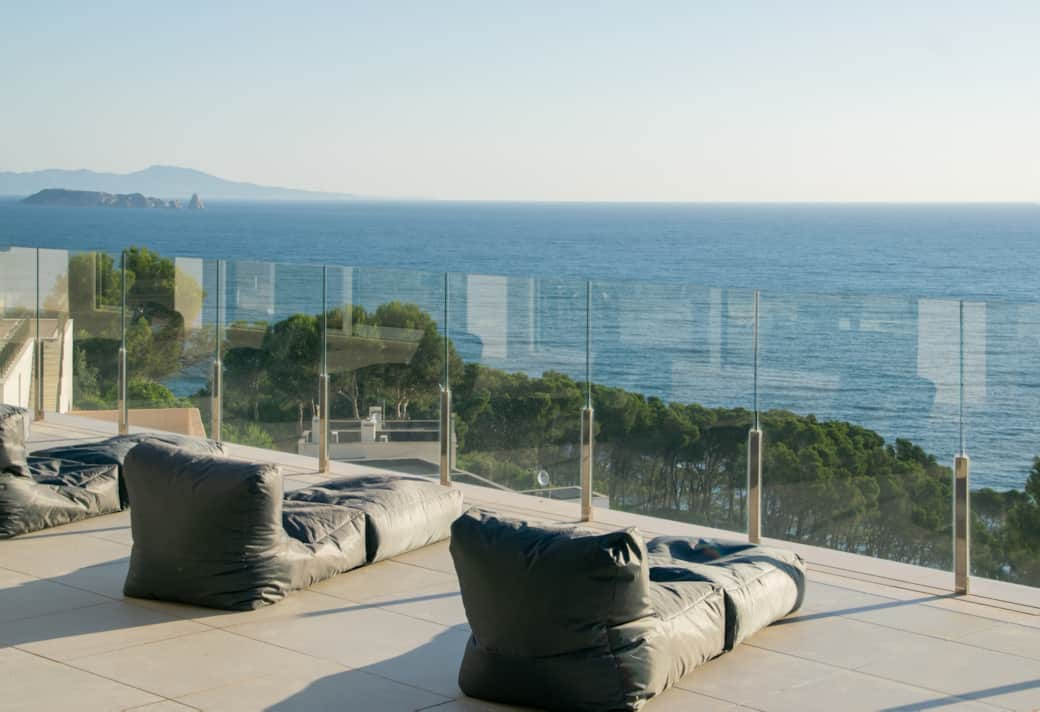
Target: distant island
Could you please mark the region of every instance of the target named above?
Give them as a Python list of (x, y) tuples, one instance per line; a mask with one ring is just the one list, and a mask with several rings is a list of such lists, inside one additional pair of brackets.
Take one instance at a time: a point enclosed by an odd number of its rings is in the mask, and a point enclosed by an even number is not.
[[(33, 205), (70, 207), (154, 208), (179, 209), (183, 207), (180, 200), (167, 200), (146, 196), (140, 193), (116, 194), (98, 191), (73, 190), (49, 188), (40, 191), (24, 199), (21, 203)], [(196, 192), (188, 204), (188, 209), (202, 209), (204, 205)]]
[(126, 174), (103, 173), (86, 170), (46, 170), (26, 172), (0, 172), (0, 195), (27, 196), (49, 189), (58, 188), (73, 191), (97, 192), (119, 195), (161, 196), (168, 203), (171, 198), (196, 194), (207, 195), (207, 200), (233, 200), (338, 201), (358, 199), (356, 195), (340, 193), (329, 193), (259, 185), (228, 180), (189, 168), (153, 165), (145, 169)]

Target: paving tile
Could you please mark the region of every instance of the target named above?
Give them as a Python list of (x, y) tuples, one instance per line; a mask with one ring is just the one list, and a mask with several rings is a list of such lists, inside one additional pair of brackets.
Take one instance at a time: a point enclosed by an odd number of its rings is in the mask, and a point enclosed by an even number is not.
[(894, 598), (865, 593), (846, 586), (820, 583), (810, 574), (806, 589), (806, 595), (802, 607), (795, 615), (830, 613), (837, 615), (845, 615), (879, 606), (886, 606), (899, 602)]
[(910, 643), (894, 648), (885, 649), (881, 658), (860, 668), (862, 672), (972, 700), (1014, 709), (1032, 709), (1040, 706), (1040, 667), (1035, 660), (987, 650), (946, 640), (922, 636), (914, 636)]
[(414, 685), (447, 697), (455, 697), (461, 694), (457, 685), (458, 668), (469, 633), (393, 613), (370, 604), (352, 604), (345, 602), (341, 609), (257, 623), (235, 626), (229, 630), (261, 640), (272, 642), (290, 649), (364, 670), (396, 681)]
[(433, 622), (448, 627), (469, 627), (457, 581), (453, 579), (446, 583), (418, 589), (404, 593), (387, 594), (366, 600), (365, 603), (375, 604), (385, 609), (399, 614)]
[(1040, 632), (1034, 628), (1018, 625), (999, 623), (982, 630), (959, 638), (959, 642), (978, 647), (1040, 660)]
[(403, 564), (393, 560), (386, 560), (339, 575), (310, 587), (313, 591), (343, 598), (354, 601), (363, 601), (392, 594), (405, 593), (441, 584), (450, 584), (456, 581), (454, 576), (425, 568)]
[(113, 599), (123, 599), (123, 587), (126, 577), (129, 564), (128, 560), (124, 559), (111, 563), (94, 565), (85, 567), (69, 573), (45, 579), (55, 583), (92, 592)]
[(643, 709), (647, 712), (689, 712), (693, 710), (700, 712), (735, 712), (739, 707), (732, 702), (711, 697), (679, 688), (673, 687), (662, 694), (652, 699)]
[(785, 619), (756, 633), (745, 644), (781, 653), (790, 654), (826, 664), (849, 669), (855, 669), (876, 659), (885, 653), (878, 648), (882, 641), (887, 642), (888, 649), (897, 647), (913, 634), (848, 618), (838, 617), (814, 618), (810, 615), (805, 618), (796, 617)]
[(108, 599), (93, 593), (79, 590), (53, 582), (2, 569), (0, 569), (0, 623), (50, 614), (56, 612), (76, 609), (105, 603)]
[(309, 670), (317, 662), (306, 656), (255, 640), (218, 630), (202, 632), (78, 659), (77, 666), (104, 676), (122, 680), (128, 684), (171, 698), (267, 675), (286, 675)]
[(449, 542), (443, 541), (395, 557), (393, 561), (434, 570), (455, 576), (454, 564), (449, 549)]
[(163, 700), (163, 701), (132, 708), (128, 708), (127, 712), (190, 712), (193, 710), (198, 711), (199, 708), (170, 700)]
[(330, 662), (315, 660), (312, 669), (300, 673), (261, 677), (184, 696), (178, 700), (202, 710), (218, 710), (230, 712), (264, 710), (271, 712), (286, 712), (362, 710), (414, 710), (437, 704), (445, 700), (442, 696), (360, 671), (348, 669)]
[(928, 595), (919, 599), (922, 603), (899, 602), (889, 607), (882, 607), (849, 613), (849, 618), (925, 635), (954, 639), (980, 631), (993, 625), (992, 620), (946, 610), (929, 605), (927, 601), (936, 600)]
[(878, 710), (901, 711), (929, 709), (931, 704), (945, 712), (992, 712), (998, 708), (975, 702), (954, 699), (940, 693), (866, 675), (852, 671), (842, 671), (834, 675), (808, 684), (792, 686), (769, 700), (766, 708), (771, 712), (832, 712), (837, 709), (846, 712), (874, 712)]
[(839, 668), (751, 646), (742, 645), (694, 670), (680, 681), (677, 687), (719, 699), (731, 700), (738, 704), (760, 709), (770, 709), (771, 703), (792, 689), (827, 679), (840, 672)]
[(127, 559), (130, 551), (128, 546), (90, 536), (20, 538), (0, 543), (0, 567), (44, 578), (60, 576), (88, 566), (109, 563)]
[(3, 682), (3, 692), (0, 696), (0, 711), (51, 710), (75, 710), (79, 712), (107, 712), (129, 708), (162, 700), (158, 696), (146, 693), (138, 689), (24, 652), (10, 648), (0, 651), (0, 678)]
[(79, 657), (107, 652), (154, 641), (207, 630), (204, 626), (154, 611), (117, 602), (51, 613), (44, 616), (0, 624), (0, 645), (17, 646), (26, 651), (60, 661), (69, 661)]

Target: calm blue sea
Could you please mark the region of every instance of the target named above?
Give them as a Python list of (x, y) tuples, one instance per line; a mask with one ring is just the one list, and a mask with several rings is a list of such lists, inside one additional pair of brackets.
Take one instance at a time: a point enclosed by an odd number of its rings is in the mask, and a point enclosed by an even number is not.
[[(204, 211), (122, 210), (30, 207), (0, 200), (0, 248), (16, 245), (78, 250), (145, 245), (165, 254), (201, 258), (180, 263), (206, 285), (206, 320), (216, 315), (217, 258), (229, 260), (221, 278), (222, 318), (270, 319), (321, 307), (321, 263), (330, 264), (328, 301), (373, 307), (391, 299), (418, 302), (445, 326), (444, 272), (448, 272), (446, 325), (462, 355), (498, 367), (537, 373), (553, 368), (580, 378), (586, 374), (586, 324), (591, 322), (591, 379), (671, 399), (720, 406), (783, 408), (824, 418), (843, 418), (876, 429), (889, 439), (907, 437), (948, 462), (959, 447), (962, 419), (974, 486), (1021, 487), (1040, 443), (1040, 311), (1037, 276), (1040, 265), (1040, 205), (655, 205), (369, 202), (327, 204), (210, 203)], [(757, 389), (754, 348), (755, 289), (760, 290)]]

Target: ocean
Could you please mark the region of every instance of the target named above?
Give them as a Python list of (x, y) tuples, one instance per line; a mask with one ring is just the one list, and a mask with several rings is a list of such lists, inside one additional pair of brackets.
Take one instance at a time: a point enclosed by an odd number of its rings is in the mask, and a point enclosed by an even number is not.
[[(848, 420), (876, 430), (889, 440), (906, 437), (950, 464), (963, 434), (974, 487), (1020, 488), (1040, 447), (1040, 312), (1036, 275), (1040, 260), (1040, 205), (535, 204), (422, 202), (278, 203), (208, 203), (204, 211), (130, 210), (25, 206), (0, 200), (0, 250), (10, 245), (114, 251), (134, 244), (186, 258), (181, 264), (206, 284), (206, 313), (215, 313), (216, 259), (225, 259), (222, 319), (269, 320), (321, 308), (321, 264), (329, 264), (328, 303), (374, 306), (392, 299), (417, 302), (447, 328), (462, 356), (494, 367), (538, 373), (551, 369), (608, 384), (673, 400), (715, 406), (778, 409)], [(754, 344), (755, 290), (760, 290), (757, 368)]]

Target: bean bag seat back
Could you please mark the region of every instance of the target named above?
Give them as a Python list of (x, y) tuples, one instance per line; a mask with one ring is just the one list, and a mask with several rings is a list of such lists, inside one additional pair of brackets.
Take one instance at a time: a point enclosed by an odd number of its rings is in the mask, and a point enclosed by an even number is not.
[(247, 610), (278, 602), (289, 592), (365, 563), (364, 514), (346, 507), (283, 507), (283, 487), (281, 473), (276, 465), (240, 461), (220, 456), (179, 449), (166, 443), (146, 440), (131, 450), (125, 458), (124, 475), (130, 500), (133, 546), (124, 591), (127, 596), (161, 599), (232, 610)]
[(471, 510), (454, 522), (450, 546), (471, 631), (459, 674), (459, 686), (470, 696), (506, 703), (555, 710), (634, 710), (678, 680), (686, 671), (722, 652), (724, 613), (721, 591), (710, 583), (690, 582), (663, 588), (651, 584), (647, 552), (642, 538), (634, 528), (602, 534), (582, 528), (537, 525)]

